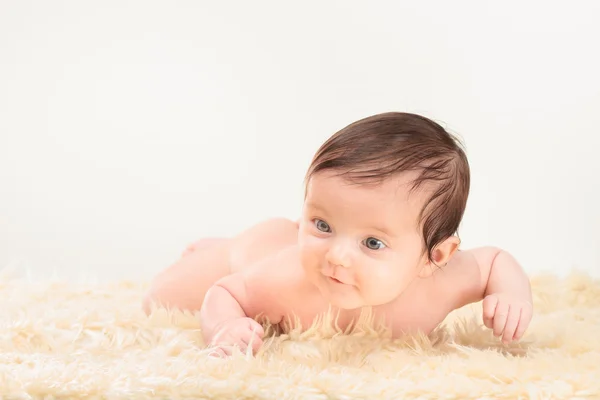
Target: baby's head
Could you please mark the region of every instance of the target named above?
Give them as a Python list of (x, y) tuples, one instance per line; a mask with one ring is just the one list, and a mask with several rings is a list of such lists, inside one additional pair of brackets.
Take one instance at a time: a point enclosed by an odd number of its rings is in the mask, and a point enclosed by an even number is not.
[(335, 305), (344, 308), (353, 308), (390, 302), (402, 293), (415, 278), (429, 276), (435, 269), (444, 265), (458, 248), (459, 240), (456, 234), (464, 213), (469, 191), (470, 177), (468, 161), (459, 142), (438, 124), (422, 116), (405, 113), (383, 113), (354, 122), (333, 135), (317, 151), (307, 172), (305, 200), (300, 225), (299, 241), (303, 265), (310, 278)]

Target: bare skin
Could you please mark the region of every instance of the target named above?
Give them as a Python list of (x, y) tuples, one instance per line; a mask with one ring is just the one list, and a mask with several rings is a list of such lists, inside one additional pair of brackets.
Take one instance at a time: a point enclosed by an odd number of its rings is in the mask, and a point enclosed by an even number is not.
[(450, 312), (469, 303), (484, 299), (484, 320), (487, 326), (506, 342), (520, 339), (531, 318), (531, 293), (528, 280), (516, 261), (503, 251), (491, 246), (458, 252), (458, 238), (450, 237), (436, 247), (430, 260), (421, 250), (422, 239), (415, 220), (422, 200), (421, 195), (410, 195), (404, 188), (409, 177), (404, 176), (375, 187), (349, 185), (325, 173), (310, 182), (301, 218), (296, 222), (281, 218), (264, 221), (232, 238), (203, 239), (188, 248), (180, 260), (156, 276), (144, 301), (144, 309), (149, 313), (151, 301), (165, 306), (199, 312), (205, 341), (222, 349), (238, 345), (243, 351), (252, 338), (253, 351), (262, 345), (262, 327), (254, 320), (259, 314), (277, 325), (292, 316), (298, 317), (304, 327), (310, 326), (315, 317), (332, 308), (339, 313), (339, 325), (343, 329), (356, 318), (364, 307), (371, 307), (377, 317), (386, 320), (395, 336), (419, 331), (428, 334), (443, 321)]

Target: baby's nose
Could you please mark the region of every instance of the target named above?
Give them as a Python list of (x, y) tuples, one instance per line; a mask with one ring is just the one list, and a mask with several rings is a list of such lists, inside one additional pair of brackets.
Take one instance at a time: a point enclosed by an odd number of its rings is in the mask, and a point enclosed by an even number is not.
[(342, 242), (338, 243), (334, 243), (327, 253), (326, 257), (328, 262), (333, 265), (348, 268), (350, 268), (352, 263), (351, 260), (351, 246), (345, 243)]

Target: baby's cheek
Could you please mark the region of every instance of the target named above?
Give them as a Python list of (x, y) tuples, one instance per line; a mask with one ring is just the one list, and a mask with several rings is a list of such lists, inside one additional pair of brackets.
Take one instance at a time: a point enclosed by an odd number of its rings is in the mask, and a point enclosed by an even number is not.
[(310, 259), (310, 253), (307, 253), (304, 248), (300, 253), (300, 262), (303, 268), (306, 269), (311, 264)]
[(307, 242), (305, 242), (300, 245), (300, 262), (304, 268), (310, 268), (314, 266), (318, 259), (318, 248), (315, 246)]
[(364, 282), (373, 290), (384, 290), (388, 289), (391, 290), (401, 287), (406, 279), (401, 269), (393, 265), (386, 264), (383, 265), (373, 266), (364, 279), (368, 280), (368, 282)]

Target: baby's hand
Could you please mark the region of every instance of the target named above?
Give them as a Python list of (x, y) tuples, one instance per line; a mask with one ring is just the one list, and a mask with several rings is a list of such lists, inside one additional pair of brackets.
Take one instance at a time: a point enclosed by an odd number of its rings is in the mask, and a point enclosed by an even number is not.
[(514, 340), (518, 340), (522, 337), (528, 326), (532, 318), (533, 308), (530, 301), (524, 300), (522, 296), (511, 294), (497, 293), (486, 296), (483, 301), (483, 320), (486, 327), (493, 330), (494, 336), (498, 337), (502, 336), (502, 342), (508, 343)]
[(253, 355), (262, 346), (264, 333), (263, 327), (253, 319), (248, 317), (237, 318), (226, 321), (219, 326), (213, 338), (210, 342), (210, 345), (215, 346), (214, 351), (221, 356), (228, 356), (232, 354), (232, 347), (238, 347), (244, 354), (247, 350), (248, 346), (252, 346)]

